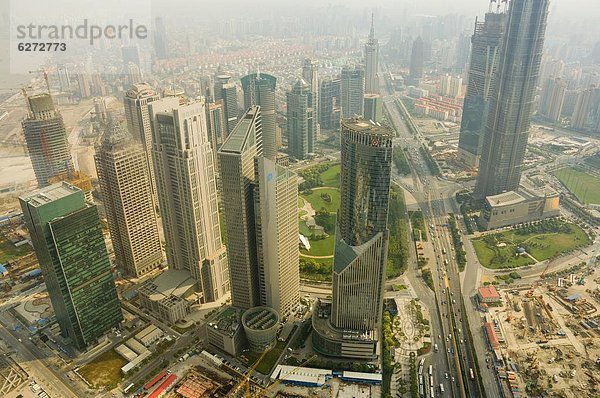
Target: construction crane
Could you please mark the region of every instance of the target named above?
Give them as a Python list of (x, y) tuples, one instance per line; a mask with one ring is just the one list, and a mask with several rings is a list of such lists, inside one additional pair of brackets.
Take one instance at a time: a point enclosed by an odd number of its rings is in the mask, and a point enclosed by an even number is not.
[[(317, 355), (313, 355), (299, 365), (294, 368), (284, 376), (280, 378), (268, 387), (262, 390), (262, 391), (255, 395), (256, 398), (263, 397), (265, 397), (267, 393), (271, 391), (276, 387), (283, 381), (297, 370), (310, 362), (317, 357)], [(247, 395), (248, 398), (251, 395)]]
[(51, 96), (51, 90), (49, 82), (48, 73), (46, 70), (40, 69), (39, 70), (35, 70), (29, 71), (29, 74), (38, 73), (42, 73), (43, 77), (45, 81), (49, 96), (50, 94)]
[(252, 373), (253, 372), (269, 350), (265, 350), (255, 362), (248, 370), (248, 371), (242, 374), (241, 372), (234, 371), (242, 377), (242, 379), (231, 391), (228, 396), (232, 397), (236, 396), (236, 395), (241, 388), (245, 388), (245, 397), (250, 397), (250, 389), (249, 391), (250, 384), (249, 380)]
[(538, 279), (532, 283), (530, 290), (526, 293), (526, 297), (532, 297), (534, 291), (539, 285), (547, 272), (550, 265), (551, 261), (548, 261), (543, 271)]

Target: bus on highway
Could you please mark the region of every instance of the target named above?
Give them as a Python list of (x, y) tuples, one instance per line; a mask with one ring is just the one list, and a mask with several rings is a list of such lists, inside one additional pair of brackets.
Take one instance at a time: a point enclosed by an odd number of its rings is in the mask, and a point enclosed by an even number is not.
[(469, 368), (470, 379), (473, 380), (475, 379), (473, 369), (471, 368)]
[(440, 392), (440, 394), (443, 394), (444, 392), (444, 386), (441, 382), (439, 386)]
[(429, 365), (428, 373), (430, 377), (431, 375), (432, 377), (433, 372), (433, 368), (432, 365)]
[(134, 385), (134, 383), (130, 383), (123, 391), (123, 393), (127, 393)]

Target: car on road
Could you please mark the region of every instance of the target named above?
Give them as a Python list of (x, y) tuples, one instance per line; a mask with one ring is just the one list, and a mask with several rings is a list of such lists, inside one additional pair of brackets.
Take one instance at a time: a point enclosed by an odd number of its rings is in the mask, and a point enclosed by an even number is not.
[(449, 373), (447, 372), (445, 372), (445, 378), (448, 379), (449, 379)]

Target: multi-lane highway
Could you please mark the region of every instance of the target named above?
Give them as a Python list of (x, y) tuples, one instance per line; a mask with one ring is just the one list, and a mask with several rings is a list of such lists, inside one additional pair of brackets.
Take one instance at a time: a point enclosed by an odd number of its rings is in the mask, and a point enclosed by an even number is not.
[[(470, 303), (464, 304), (459, 272), (448, 222), (449, 213), (459, 214), (454, 197), (455, 192), (461, 189), (460, 185), (440, 179), (432, 175), (419, 149), (424, 141), (422, 136), (413, 136), (406, 127), (405, 122), (394, 102), (398, 100), (387, 88), (382, 86), (384, 101), (390, 118), (399, 133), (394, 145), (404, 147), (412, 172), (412, 194), (422, 211), (425, 222), (429, 228), (429, 246), (433, 252), (429, 265), (432, 270), (435, 288), (435, 304), (430, 309), (436, 311), (439, 322), (433, 322), (432, 344), (437, 344), (438, 352), (427, 359), (426, 364), (432, 364), (435, 369), (433, 383), (435, 394), (463, 397), (497, 397), (499, 394), (493, 373), (485, 367), (481, 369), (484, 392), (477, 377), (477, 363), (478, 359), (473, 347), (477, 346), (481, 356), (485, 356), (486, 347), (481, 334), (477, 333), (479, 325), (475, 325), (472, 341), (464, 311), (470, 311), (473, 319), (479, 319)], [(425, 396), (431, 396), (430, 389), (426, 387)]]

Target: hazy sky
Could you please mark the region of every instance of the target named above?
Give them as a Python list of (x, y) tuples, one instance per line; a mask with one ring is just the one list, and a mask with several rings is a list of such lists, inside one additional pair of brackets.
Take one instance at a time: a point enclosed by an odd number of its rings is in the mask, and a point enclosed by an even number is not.
[[(283, 7), (292, 5), (303, 6), (309, 5), (318, 6), (337, 5), (356, 8), (395, 8), (399, 10), (406, 9), (409, 14), (425, 13), (435, 15), (447, 14), (456, 12), (467, 15), (483, 14), (488, 8), (489, 0), (351, 0), (256, 0), (252, 1), (242, 0), (203, 1), (185, 0), (152, 0), (154, 10), (166, 7), (172, 10), (177, 7), (190, 7), (192, 3), (195, 7), (227, 10), (234, 8), (238, 9), (242, 12), (250, 8), (255, 10), (260, 7), (277, 6)], [(596, 0), (551, 0), (551, 14), (559, 13), (564, 17), (573, 18), (600, 19), (600, 2)]]

